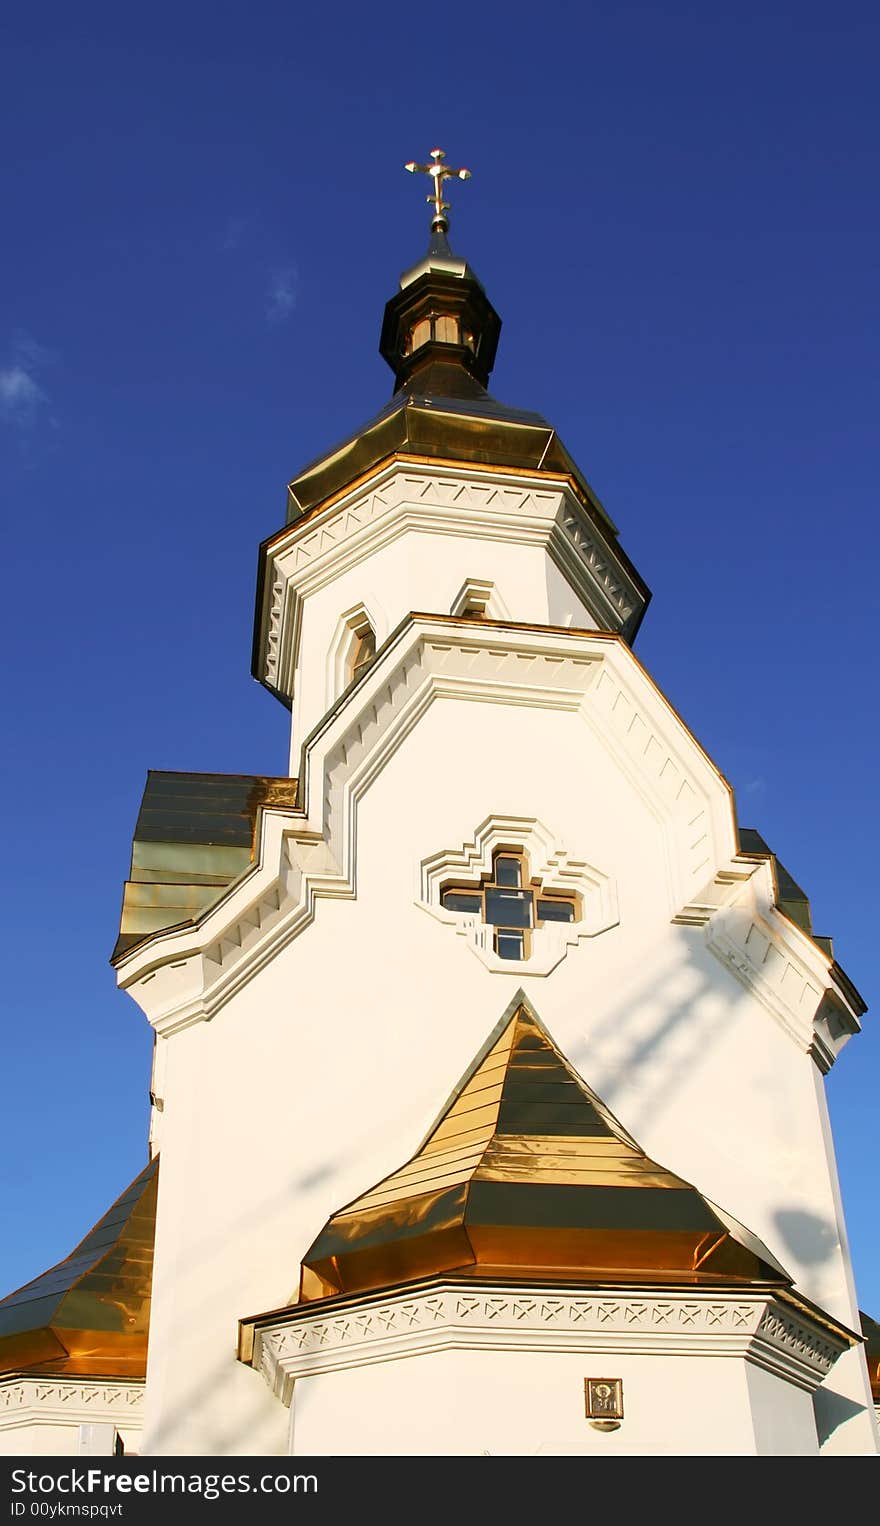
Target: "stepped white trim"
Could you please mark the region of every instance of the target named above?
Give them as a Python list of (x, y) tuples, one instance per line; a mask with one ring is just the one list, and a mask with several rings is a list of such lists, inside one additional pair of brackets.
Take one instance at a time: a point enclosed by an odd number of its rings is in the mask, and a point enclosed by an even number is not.
[[(304, 810), (263, 809), (255, 863), (192, 928), (170, 930), (139, 944), (117, 962), (118, 983), (132, 993), (159, 1034), (167, 1035), (214, 1014), (313, 919), (319, 898), (356, 896), (358, 801), (437, 699), (567, 712), (581, 717), (662, 827), (670, 920), (691, 925), (732, 976), (744, 983), (793, 1040), (826, 1068), (859, 1023), (822, 950), (774, 907), (772, 874), (766, 862), (750, 865), (738, 857), (730, 788), (621, 638), (615, 635), (414, 615), (387, 641), (369, 672), (315, 730), (303, 751)], [(829, 1002), (837, 1015), (833, 1038), (827, 1021)], [(818, 1039), (813, 1025), (820, 1011), (823, 1027)], [(589, 845), (570, 844), (566, 850), (576, 854)], [(601, 925), (611, 926), (608, 907)]]

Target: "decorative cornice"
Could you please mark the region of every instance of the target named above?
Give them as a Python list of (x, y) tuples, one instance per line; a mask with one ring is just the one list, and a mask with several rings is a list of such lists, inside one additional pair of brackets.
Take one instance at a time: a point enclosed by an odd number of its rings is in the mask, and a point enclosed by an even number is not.
[(852, 1033), (859, 1031), (859, 1022), (833, 978), (830, 962), (814, 942), (775, 907), (770, 867), (765, 863), (740, 895), (731, 904), (719, 910), (706, 927), (705, 937), (709, 950), (743, 983), (801, 1049), (811, 1054), (822, 1072), (826, 1072)]
[(647, 598), (629, 573), (612, 537), (605, 538), (565, 480), (540, 483), (511, 471), (497, 470), (468, 474), (460, 469), (393, 461), (303, 525), (295, 523), (268, 546), (258, 676), (275, 692), (291, 697), (295, 635), (301, 601), (363, 559), (412, 529), (515, 544), (542, 544), (602, 627), (628, 634), (642, 614)]
[(124, 1383), (115, 1379), (66, 1379), (62, 1377), (41, 1378), (23, 1375), (0, 1378), (0, 1431), (19, 1428), (35, 1423), (64, 1423), (72, 1425), (102, 1421), (123, 1425), (127, 1430), (140, 1429), (144, 1400), (144, 1383)]
[[(670, 858), (671, 916), (707, 874), (733, 832), (729, 793), (723, 803), (712, 798), (702, 764), (710, 762), (694, 744), (693, 738), (654, 685), (631, 682), (636, 668), (643, 680), (648, 677), (633, 658), (633, 670), (627, 671), (625, 664), (604, 663), (596, 676), (594, 707), (584, 709), (585, 718), (654, 813), (673, 819), (679, 828), (681, 868)], [(663, 700), (663, 708), (655, 707), (655, 699)]]
[[(354, 898), (357, 875), (357, 802), (434, 700), (445, 697), (578, 713), (641, 795), (663, 832), (671, 920), (701, 929), (712, 954), (753, 992), (793, 1040), (823, 1067), (857, 1027), (823, 951), (774, 907), (772, 877), (766, 861), (750, 862), (738, 855), (729, 788), (619, 635), (413, 615), (387, 640), (368, 674), (330, 712), (304, 748), (304, 810), (263, 809), (255, 863), (196, 924), (150, 937), (117, 962), (117, 974), (162, 1036), (212, 1016), (311, 921), (320, 896)], [(417, 898), (430, 903), (424, 886)]]
[(748, 882), (757, 871), (760, 865), (753, 859), (737, 854), (726, 863), (719, 866), (712, 879), (702, 886), (695, 896), (675, 914), (672, 920), (678, 924), (705, 927), (720, 909), (736, 898), (742, 885)]
[(453, 602), (451, 612), (453, 616), (460, 617), (477, 614), (482, 618), (504, 621), (511, 620), (510, 613), (495, 584), (488, 580), (469, 577), (464, 582)]
[(675, 923), (703, 928), (708, 950), (749, 990), (800, 1048), (811, 1054), (822, 1073), (827, 1073), (847, 1039), (860, 1028), (857, 1015), (833, 974), (833, 963), (811, 938), (776, 907), (777, 890), (770, 859), (737, 853), (717, 870), (713, 878), (672, 918)]
[(328, 1312), (302, 1305), (255, 1331), (252, 1362), (282, 1402), (289, 1403), (294, 1380), (300, 1377), (453, 1348), (571, 1352), (649, 1356), (724, 1356), (748, 1361), (811, 1393), (819, 1385), (850, 1340), (771, 1292), (748, 1289), (693, 1290), (605, 1288), (594, 1292), (549, 1286), (529, 1288), (449, 1282), (378, 1298), (357, 1300)]
[(118, 977), (163, 1036), (210, 1017), (312, 921), (318, 898), (356, 895), (358, 801), (414, 726), (438, 697), (564, 711), (580, 716), (644, 801), (663, 833), (670, 919), (700, 928), (711, 952), (750, 990), (799, 1047), (825, 1066), (858, 1025), (826, 955), (773, 904), (772, 876), (767, 861), (747, 862), (738, 855), (729, 788), (620, 637), (612, 634), (413, 615), (387, 640), (364, 679), (344, 694), (303, 748), (303, 809), (263, 808), (254, 865), (196, 923), (147, 938), (117, 962)]
[(584, 600), (610, 628), (628, 634), (635, 617), (639, 619), (645, 604), (634, 584), (626, 576), (612, 549), (612, 544), (598, 534), (594, 522), (587, 517), (574, 495), (570, 493), (563, 502), (561, 518), (552, 529), (547, 551), (576, 589), (590, 579), (592, 598)]
[(623, 641), (608, 634), (413, 616), (387, 642), (363, 680), (347, 693), (305, 745), (303, 771), (304, 811), (263, 809), (255, 867), (235, 883), (195, 924), (146, 939), (118, 961), (118, 978), (143, 1007), (159, 1032), (166, 1034), (213, 1015), (234, 992), (311, 921), (316, 897), (355, 895), (357, 806), (359, 798), (435, 699), (443, 697), (578, 713), (630, 778), (665, 833), (670, 915), (706, 877), (708, 864), (731, 852), (733, 831), (728, 792), (716, 771), (649, 680)]
[[(863, 1011), (862, 1007), (856, 1009), (845, 1004), (844, 995), (855, 989), (846, 981), (835, 985), (834, 989), (825, 991), (812, 1023), (812, 1038), (810, 1052), (817, 1066), (823, 1074), (827, 1074), (842, 1049), (852, 1035), (862, 1029), (856, 1011)], [(836, 976), (838, 967), (832, 963), (832, 974)]]

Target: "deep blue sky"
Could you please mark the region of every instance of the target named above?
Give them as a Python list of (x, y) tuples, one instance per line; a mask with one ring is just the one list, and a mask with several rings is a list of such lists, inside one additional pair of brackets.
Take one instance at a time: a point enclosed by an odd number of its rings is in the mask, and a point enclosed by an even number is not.
[[(839, 959), (869, 1001), (878, 997), (876, 587), (878, 542), (878, 10), (873, 3), (490, 3), (461, 8), (246, 3), (31, 4), (8, 9), (0, 32), (3, 232), (0, 310), (0, 456), (4, 565), (3, 921), (5, 988), (0, 1184), (8, 1230), (0, 1249), (3, 1293), (65, 1254), (144, 1162), (150, 1030), (107, 966), (146, 768), (283, 773), (287, 715), (248, 675), (257, 542), (283, 522), (285, 483), (298, 467), (378, 411), (391, 381), (376, 348), (383, 303), (425, 243), (424, 190), (400, 166), (440, 142), (475, 178), (454, 190), (453, 242), (478, 270), (505, 322), (493, 391), (551, 418), (621, 529), (622, 542), (655, 592), (636, 650), (737, 789), (741, 822), (757, 826), (812, 895), (816, 930), (835, 934)], [(879, 1026), (869, 1018), (827, 1083), (862, 1304), (880, 1314), (880, 1225), (875, 1193)]]

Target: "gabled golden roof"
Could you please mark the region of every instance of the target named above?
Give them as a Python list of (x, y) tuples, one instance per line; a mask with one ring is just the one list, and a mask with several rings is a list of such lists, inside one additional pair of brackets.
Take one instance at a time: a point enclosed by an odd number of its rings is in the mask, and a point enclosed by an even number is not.
[(692, 1284), (735, 1281), (788, 1284), (792, 1281), (760, 1241), (676, 1176), (649, 1159), (570, 1066), (535, 1015), (523, 1003), (486, 1054), (477, 1061), (455, 1097), (416, 1155), (397, 1171), (331, 1218), (302, 1261), (300, 1301), (377, 1289), (443, 1273)]
[(16, 1372), (137, 1378), (145, 1377), (155, 1230), (158, 1168), (158, 1157), (152, 1160), (70, 1255), (64, 1260), (0, 1302), (0, 1373)]

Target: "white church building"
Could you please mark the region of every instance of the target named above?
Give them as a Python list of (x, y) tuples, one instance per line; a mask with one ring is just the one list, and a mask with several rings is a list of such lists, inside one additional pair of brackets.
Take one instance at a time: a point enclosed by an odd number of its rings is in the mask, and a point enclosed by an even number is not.
[(444, 158), (434, 151), (431, 243), (386, 306), (379, 349), (395, 375), (393, 399), (359, 433), (305, 468), (290, 484), (288, 522), (260, 547), (252, 670), (292, 715), (288, 777), (150, 773), (134, 835), (114, 969), (155, 1032), (149, 1163), (68, 1259), (0, 1302), (0, 1451), (14, 1454), (283, 1455), (866, 1455), (879, 1451), (880, 1331), (859, 1316), (823, 1082), (865, 1009), (827, 940), (813, 934), (808, 900), (757, 831), (739, 826), (731, 788), (632, 649), (650, 595), (601, 503), (544, 418), (497, 402), (488, 390), (501, 322), (475, 272), (449, 249)]

